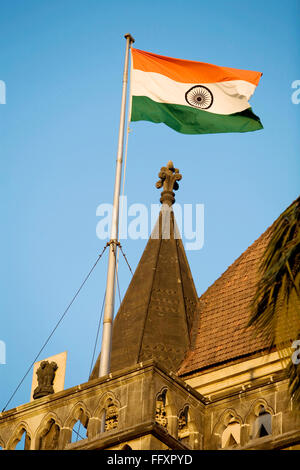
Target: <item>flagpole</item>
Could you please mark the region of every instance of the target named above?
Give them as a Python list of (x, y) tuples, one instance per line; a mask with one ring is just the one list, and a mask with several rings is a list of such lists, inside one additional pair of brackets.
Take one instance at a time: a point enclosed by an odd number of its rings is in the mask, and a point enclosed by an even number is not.
[(130, 34), (126, 34), (126, 47), (123, 80), (120, 119), (118, 143), (116, 166), (114, 195), (110, 242), (109, 243), (109, 253), (107, 275), (106, 296), (105, 301), (103, 325), (102, 341), (99, 372), (99, 377), (106, 375), (110, 372), (110, 363), (112, 336), (112, 327), (114, 311), (115, 283), (116, 257), (118, 238), (119, 208), (119, 202), (121, 181), (123, 154), (126, 103), (128, 76), (129, 51), (134, 39)]

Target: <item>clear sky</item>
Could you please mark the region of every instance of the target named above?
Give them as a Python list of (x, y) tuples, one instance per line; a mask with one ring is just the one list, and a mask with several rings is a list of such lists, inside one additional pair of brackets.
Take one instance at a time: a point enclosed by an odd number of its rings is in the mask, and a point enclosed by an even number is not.
[[(243, 2), (237, 0), (206, 2), (199, 0), (105, 1), (95, 0), (2, 0), (0, 10), (0, 79), (6, 83), (6, 105), (0, 104), (1, 210), (1, 289), (0, 304), (1, 318), (0, 339), (7, 344), (6, 365), (0, 365), (0, 407), (3, 407), (106, 243), (96, 237), (96, 209), (99, 204), (112, 202), (125, 44), (124, 34), (129, 32), (136, 38), (135, 47), (168, 56), (263, 72), (263, 77), (251, 101), (254, 112), (261, 118), (264, 130), (243, 134), (182, 135), (163, 125), (144, 122), (131, 123), (125, 191), (129, 204), (142, 203), (148, 206), (159, 201), (159, 191), (154, 187), (160, 167), (172, 159), (183, 175), (176, 197), (178, 203), (205, 204), (205, 243), (201, 250), (187, 252), (198, 295), (202, 294), (226, 269), (275, 219), (299, 194), (300, 105), (292, 104), (292, 81), (299, 80), (300, 2), (274, 0)], [(99, 263), (90, 280), (41, 355), (40, 359), (68, 350), (66, 388), (84, 382), (88, 377), (105, 286), (107, 256)], [(137, 265), (147, 240), (129, 240), (121, 242), (133, 270)], [(31, 372), (8, 408), (29, 401), (32, 373)], [(127, 267), (121, 258), (120, 271), (120, 288), (123, 296), (131, 277)]]

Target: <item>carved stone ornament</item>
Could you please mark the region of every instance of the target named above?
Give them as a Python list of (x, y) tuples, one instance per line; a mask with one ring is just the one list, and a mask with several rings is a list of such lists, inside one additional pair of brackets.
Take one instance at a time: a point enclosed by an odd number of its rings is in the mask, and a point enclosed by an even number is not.
[(162, 167), (158, 175), (160, 179), (156, 184), (157, 189), (163, 188), (161, 195), (160, 201), (162, 204), (166, 204), (170, 206), (175, 202), (174, 191), (178, 190), (179, 187), (178, 182), (182, 179), (182, 175), (179, 173), (179, 169), (175, 168), (172, 161), (169, 161), (166, 167)]
[(178, 421), (178, 436), (179, 440), (183, 439), (183, 438), (188, 436), (188, 407), (184, 407), (186, 408), (179, 414)]
[(188, 421), (187, 409), (186, 409), (180, 413), (178, 420), (178, 430), (182, 431), (183, 430), (187, 427)]
[(114, 402), (110, 399), (109, 398), (108, 403), (106, 408), (105, 423), (105, 430), (108, 431), (117, 427), (118, 425), (118, 409)]
[(156, 407), (155, 422), (160, 425), (166, 428), (168, 423), (167, 417), (165, 404), (166, 404), (165, 392), (164, 392), (158, 396), (156, 402)]
[(38, 383), (38, 387), (34, 391), (33, 396), (34, 400), (48, 395), (54, 393), (53, 385), (56, 371), (58, 367), (55, 361), (50, 363), (47, 361), (42, 361), (39, 368), (36, 371)]

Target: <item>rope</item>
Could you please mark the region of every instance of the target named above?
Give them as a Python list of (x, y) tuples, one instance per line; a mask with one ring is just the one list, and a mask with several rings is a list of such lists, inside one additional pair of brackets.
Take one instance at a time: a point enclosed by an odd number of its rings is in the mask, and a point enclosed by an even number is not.
[[(125, 337), (127, 338), (125, 341), (125, 345), (126, 349), (127, 359), (129, 359), (128, 340), (127, 342), (128, 336), (127, 331), (128, 333), (128, 329), (126, 326), (124, 333), (125, 333)], [(117, 271), (116, 273), (116, 277), (118, 289), (119, 295), (119, 299), (120, 305), (121, 307), (121, 297), (120, 292), (119, 281)]]
[(79, 434), (79, 431), (76, 431), (73, 427), (72, 433), (73, 431), (76, 435), (76, 443), (78, 439), (78, 435), (81, 439), (84, 439), (84, 437)]
[[(92, 371), (97, 344), (100, 330), (102, 321), (103, 311), (105, 303), (106, 291), (103, 300), (100, 319), (98, 325), (95, 343), (90, 367), (89, 378), (90, 378)], [(119, 301), (120, 306), (121, 304), (121, 297), (119, 281), (118, 272), (116, 268), (116, 283), (118, 291)], [(117, 245), (117, 249), (119, 247), (130, 270), (132, 274), (132, 272), (131, 268), (127, 260), (125, 253), (123, 252), (121, 244), (118, 241)], [(80, 435), (81, 422), (80, 420), (78, 426), (78, 431), (73, 430), (76, 434), (76, 442), (78, 441), (78, 437), (84, 438)], [(126, 342), (126, 349), (127, 357), (129, 357), (128, 347), (127, 340)], [(109, 242), (106, 246), (106, 247), (110, 245), (110, 243)], [(127, 329), (125, 333), (127, 337)], [(114, 251), (114, 253), (116, 259), (116, 254)]]
[[(102, 322), (103, 312), (105, 301), (106, 296), (106, 292), (105, 292), (102, 304), (100, 319), (99, 320), (98, 325), (95, 342), (93, 352), (88, 379), (89, 381), (92, 372), (93, 366), (96, 350), (97, 345), (98, 341), (99, 334)], [(73, 426), (73, 430), (76, 434), (76, 442), (78, 441), (78, 437), (82, 438), (80, 439), (85, 439), (80, 435), (81, 421), (79, 421), (79, 423), (77, 431), (76, 431)]]
[[(99, 321), (96, 336), (93, 353), (90, 367), (89, 378), (90, 378), (92, 372), (93, 366), (98, 340), (100, 330), (102, 322), (103, 312), (105, 303), (106, 293), (105, 291), (105, 293), (102, 305), (100, 318)], [(81, 421), (79, 421), (77, 433), (73, 427), (73, 431), (76, 433), (76, 442), (78, 441), (78, 437), (80, 437), (83, 439), (79, 432), (80, 432), (81, 425)], [(116, 273), (116, 277), (118, 289), (119, 299), (119, 300), (121, 306), (121, 299), (119, 283), (117, 272)], [(116, 256), (115, 251), (114, 254)]]
[(90, 378), (92, 372), (93, 366), (96, 350), (97, 345), (98, 341), (99, 334), (102, 322), (103, 312), (105, 301), (106, 296), (106, 292), (105, 292), (102, 305), (100, 318), (99, 320), (96, 337), (94, 347), (91, 363), (90, 367), (89, 378)]
[(124, 258), (131, 273), (133, 276), (133, 272), (130, 266), (126, 256), (125, 253), (124, 253), (121, 245), (119, 245), (121, 252)]
[(21, 380), (11, 396), (6, 404), (2, 410), (3, 413), (7, 407), (27, 376), (35, 362), (36, 362), (41, 353), (44, 349), (67, 313), (83, 287), (93, 271), (101, 258), (107, 246), (104, 246), (102, 253), (98, 257), (96, 261), (86, 276), (70, 302), (52, 331), (46, 340), (38, 353), (29, 367)]

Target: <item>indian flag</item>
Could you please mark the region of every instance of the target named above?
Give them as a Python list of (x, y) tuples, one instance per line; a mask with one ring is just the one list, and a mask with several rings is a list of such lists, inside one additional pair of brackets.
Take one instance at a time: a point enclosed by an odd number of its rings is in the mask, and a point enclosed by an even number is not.
[(184, 60), (157, 55), (152, 53), (132, 48), (131, 73), (131, 121), (138, 121), (143, 120), (158, 123), (162, 122), (179, 132), (187, 134), (197, 134), (231, 132), (245, 132), (258, 130), (263, 128), (259, 118), (253, 112), (249, 102), (263, 73), (253, 71), (224, 67), (200, 62)]

